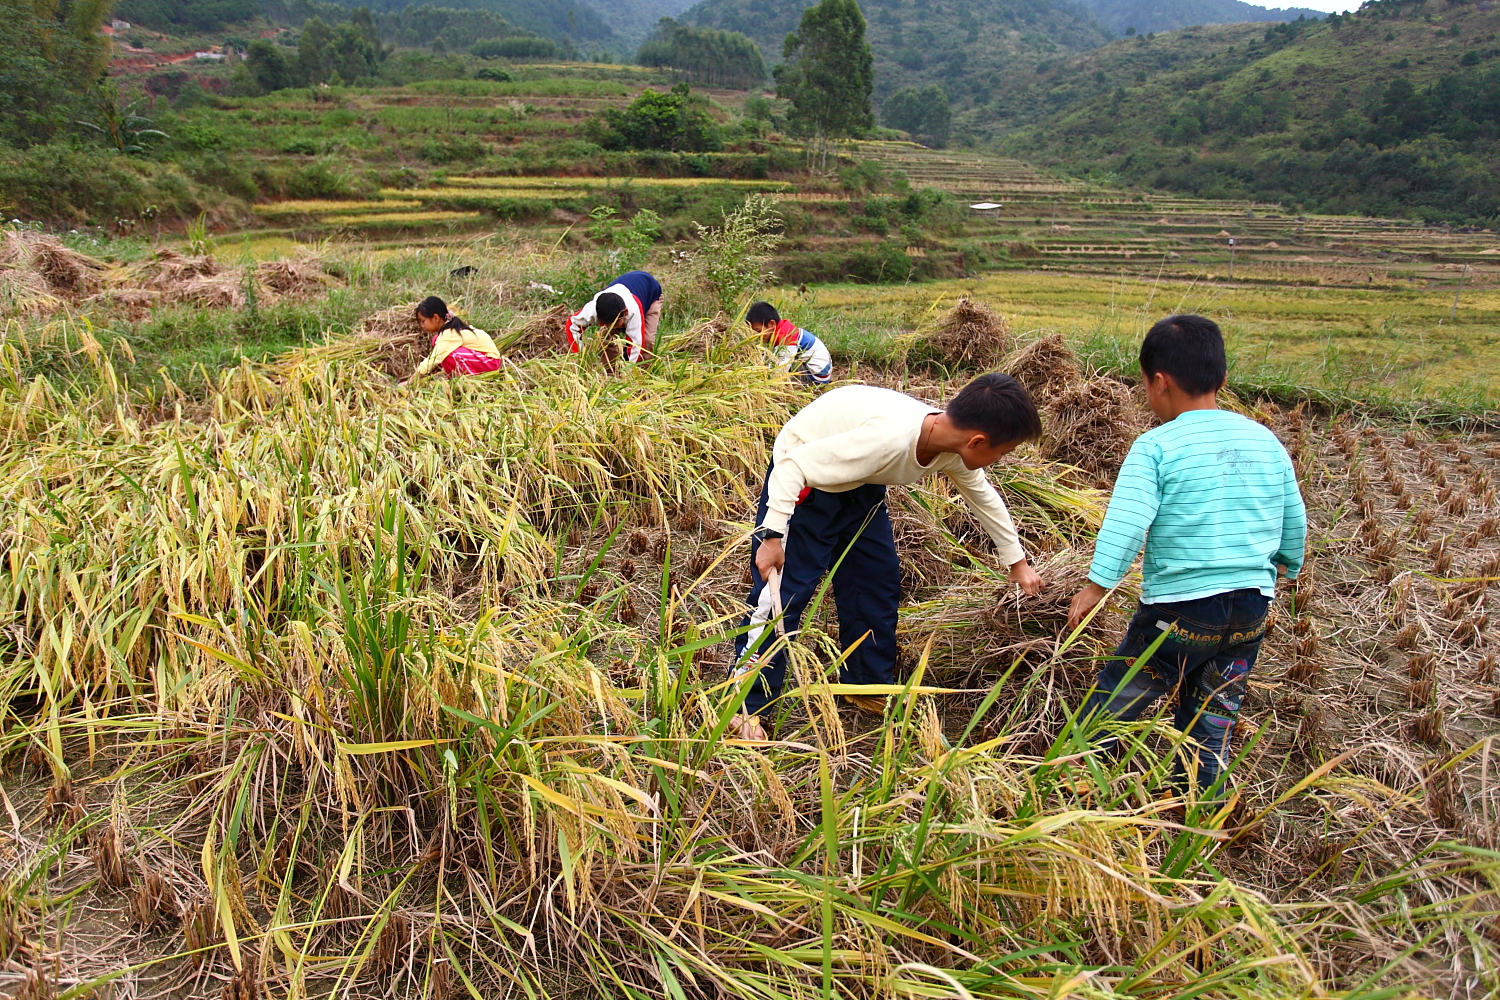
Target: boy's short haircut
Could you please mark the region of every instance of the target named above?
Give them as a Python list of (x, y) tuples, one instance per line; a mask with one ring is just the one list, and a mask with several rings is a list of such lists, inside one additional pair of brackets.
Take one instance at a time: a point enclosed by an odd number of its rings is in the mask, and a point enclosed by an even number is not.
[(779, 323), (780, 319), (778, 310), (767, 301), (757, 301), (750, 306), (746, 316), (746, 324), (758, 325)]
[(605, 292), (596, 297), (596, 315), (600, 323), (607, 327), (613, 325), (620, 316), (626, 312), (626, 307), (622, 296), (617, 293)]
[(1148, 379), (1159, 372), (1169, 375), (1182, 390), (1195, 396), (1217, 391), (1223, 385), (1227, 375), (1226, 352), (1220, 328), (1210, 319), (1195, 314), (1172, 315), (1157, 322), (1146, 335), (1140, 349), (1140, 364), (1143, 373)]
[(992, 446), (1038, 439), (1042, 434), (1041, 418), (1034, 402), (1025, 388), (1011, 376), (1001, 373), (989, 373), (978, 377), (966, 386), (947, 404), (946, 412), (953, 425), (962, 430), (982, 432)]

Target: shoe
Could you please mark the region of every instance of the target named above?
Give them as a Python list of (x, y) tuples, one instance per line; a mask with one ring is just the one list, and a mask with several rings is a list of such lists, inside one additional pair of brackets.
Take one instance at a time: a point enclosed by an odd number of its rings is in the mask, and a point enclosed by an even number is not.
[(768, 735), (758, 715), (735, 714), (730, 723), (729, 732), (733, 737), (742, 740), (756, 742), (768, 742)]
[(861, 712), (884, 717), (888, 704), (888, 698), (881, 696), (857, 695), (844, 695), (843, 699)]

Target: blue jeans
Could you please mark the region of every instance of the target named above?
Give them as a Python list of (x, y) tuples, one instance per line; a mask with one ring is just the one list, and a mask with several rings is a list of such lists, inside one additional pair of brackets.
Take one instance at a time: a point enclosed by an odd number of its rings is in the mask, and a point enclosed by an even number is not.
[[(1265, 632), (1270, 600), (1258, 590), (1246, 588), (1187, 602), (1140, 604), (1115, 655), (1101, 672), (1078, 717), (1081, 721), (1098, 712), (1124, 721), (1135, 721), (1161, 696), (1177, 689), (1178, 703), (1174, 725), (1188, 734), (1198, 746), (1197, 786), (1204, 790), (1213, 785), (1227, 765), (1230, 739)], [(1131, 666), (1165, 629), (1170, 633), (1136, 675), (1125, 682)], [(1174, 781), (1181, 790), (1186, 788), (1186, 768), (1179, 757)]]
[[(833, 493), (812, 489), (793, 511), (783, 543), (786, 559), (780, 584), (787, 633), (799, 630), (803, 613), (826, 573), (837, 563), (831, 586), (837, 607), (841, 645), (845, 650), (863, 637), (863, 642), (844, 660), (839, 675), (843, 684), (893, 683), (897, 653), (896, 630), (900, 593), (900, 566), (885, 500), (885, 486), (868, 484), (846, 492)], [(784, 649), (760, 670), (758, 682), (750, 687), (743, 706), (748, 714), (760, 714), (781, 692), (787, 667)], [(747, 600), (753, 610), (765, 585), (754, 562), (759, 543), (754, 541), (751, 548), (752, 589)], [(758, 506), (757, 524), (762, 523), (766, 515), (769, 472)], [(772, 629), (764, 630), (758, 649), (766, 649), (776, 640)], [(736, 639), (736, 665), (744, 660), (746, 636)]]

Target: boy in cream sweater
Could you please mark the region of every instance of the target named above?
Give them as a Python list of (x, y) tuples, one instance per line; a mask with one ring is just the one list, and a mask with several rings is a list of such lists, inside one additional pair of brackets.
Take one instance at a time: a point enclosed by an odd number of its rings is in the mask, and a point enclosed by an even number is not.
[[(779, 571), (785, 630), (792, 634), (825, 573), (834, 569), (832, 588), (838, 611), (841, 642), (846, 649), (860, 642), (841, 666), (841, 682), (859, 684), (893, 683), (901, 573), (885, 499), (886, 486), (912, 484), (934, 471), (946, 473), (993, 541), (1011, 580), (1030, 596), (1039, 593), (1045, 583), (1030, 567), (1006, 507), (983, 469), (1041, 432), (1040, 416), (1025, 389), (1008, 375), (993, 373), (976, 378), (940, 410), (905, 394), (871, 385), (844, 386), (825, 393), (790, 419), (778, 434), (758, 510), (758, 525), (752, 541), (752, 609), (760, 603), (767, 575)], [(759, 677), (749, 690), (736, 729), (743, 738), (764, 739), (759, 717), (781, 692), (786, 666), (784, 651), (759, 666)], [(753, 643), (743, 635), (737, 644), (737, 662), (744, 670), (771, 641), (769, 630), (760, 629)], [(884, 698), (849, 697), (862, 710), (883, 712)]]

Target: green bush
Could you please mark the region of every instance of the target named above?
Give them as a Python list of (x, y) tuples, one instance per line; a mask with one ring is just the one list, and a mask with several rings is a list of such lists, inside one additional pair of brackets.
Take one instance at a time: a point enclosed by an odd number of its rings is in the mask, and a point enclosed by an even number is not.
[(723, 146), (722, 132), (709, 113), (707, 99), (699, 95), (692, 95), (687, 84), (678, 84), (668, 94), (647, 89), (625, 109), (608, 108), (586, 124), (585, 131), (589, 139), (606, 149), (626, 149), (701, 152), (718, 150)]
[(506, 71), (490, 67), (483, 67), (474, 74), (475, 79), (497, 82), (512, 82), (512, 76)]
[(924, 259), (909, 257), (902, 248), (893, 244), (881, 244), (844, 252), (830, 251), (797, 253), (777, 260), (775, 270), (784, 284), (851, 281), (870, 284), (904, 282), (925, 276), (919, 273), (918, 262)]
[(424, 161), (437, 165), (444, 165), (459, 162), (471, 162), (486, 156), (489, 147), (482, 139), (470, 136), (455, 136), (439, 140), (429, 140), (419, 148), (418, 154)]

